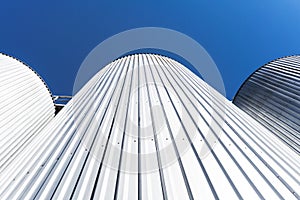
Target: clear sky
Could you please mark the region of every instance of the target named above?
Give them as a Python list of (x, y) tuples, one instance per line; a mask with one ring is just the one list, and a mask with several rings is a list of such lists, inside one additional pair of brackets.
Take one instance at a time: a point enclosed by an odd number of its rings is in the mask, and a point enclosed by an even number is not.
[(96, 1), (92, 0), (80, 1), (76, 0), (28, 1), (11, 1), (1, 1), (0, 14), (0, 51), (18, 58), (28, 64), (38, 72), (45, 80), (54, 94), (72, 94), (73, 85), (76, 74), (83, 60), (92, 49), (101, 42), (113, 35), (129, 29), (148, 26), (169, 28), (183, 33), (194, 39), (204, 47), (213, 59), (221, 72), (225, 84), (228, 100), (233, 97), (245, 79), (260, 66), (276, 58), (289, 55), (300, 54), (300, 0), (253, 0), (249, 1), (233, 0), (222, 1), (210, 0), (192, 0), (180, 1), (172, 0), (130, 1), (100, 0)]

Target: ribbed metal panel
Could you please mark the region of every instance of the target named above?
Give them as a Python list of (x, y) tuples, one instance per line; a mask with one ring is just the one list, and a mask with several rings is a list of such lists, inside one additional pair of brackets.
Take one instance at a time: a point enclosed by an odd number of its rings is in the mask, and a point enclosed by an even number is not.
[(23, 63), (13, 58), (3, 54), (0, 54), (0, 173), (6, 169), (7, 167), (38, 133), (54, 118), (54, 106), (51, 95), (47, 87), (43, 81), (33, 70)]
[[(214, 90), (182, 65), (168, 58), (156, 55), (140, 54), (119, 59), (108, 65), (90, 80), (73, 98), (46, 128), (19, 155), (5, 172), (1, 174), (0, 191), (0, 199), (105, 199), (216, 199), (220, 198), (233, 199), (294, 199), (299, 198), (299, 156), (280, 141), (277, 137)], [(222, 112), (226, 109), (226, 115)]]
[(258, 121), (264, 126), (272, 132), (286, 144), (299, 154), (300, 154), (300, 56), (291, 56), (278, 59), (267, 64), (260, 68), (248, 78), (246, 82), (244, 83), (235, 97), (233, 103), (243, 110)]

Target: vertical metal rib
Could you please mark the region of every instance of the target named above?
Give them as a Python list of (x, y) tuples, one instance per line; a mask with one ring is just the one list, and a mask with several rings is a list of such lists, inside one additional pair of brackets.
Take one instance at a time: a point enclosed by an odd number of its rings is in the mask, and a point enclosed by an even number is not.
[(158, 131), (156, 128), (154, 121), (154, 117), (152, 108), (153, 106), (151, 99), (150, 100), (149, 84), (145, 68), (146, 64), (146, 63), (148, 64), (149, 63), (148, 58), (146, 55), (147, 62), (146, 62), (143, 58), (144, 77), (145, 76), (147, 92), (149, 104), (151, 119), (152, 123), (153, 123), (152, 127), (156, 151), (156, 153), (158, 164), (158, 168), (160, 176), (161, 186), (163, 197), (164, 200), (167, 200), (168, 198), (165, 184), (165, 180), (164, 175), (162, 163), (160, 153), (160, 149), (158, 143), (157, 135)]
[[(120, 159), (119, 157), (118, 172), (116, 182), (114, 197), (115, 200), (116, 200), (118, 196), (118, 192), (120, 185), (119, 181), (120, 177), (122, 161), (123, 158), (124, 146), (126, 131), (125, 132), (128, 122), (129, 107), (130, 97), (130, 92), (129, 92), (126, 105), (127, 109), (126, 108), (125, 121), (123, 131), (123, 135), (121, 144)], [(133, 90), (132, 89), (133, 75), (134, 70), (133, 67), (133, 63), (132, 65), (132, 69), (130, 81), (129, 91)], [(131, 61), (131, 62), (135, 62), (134, 57)]]
[[(116, 109), (114, 114), (113, 119), (109, 133), (109, 137), (108, 137), (107, 141), (103, 155), (97, 175), (92, 194), (90, 198), (91, 199), (93, 199), (97, 186), (98, 181), (102, 166), (104, 157), (106, 156), (107, 147), (111, 136), (113, 125), (114, 127), (114, 123), (118, 109), (121, 97), (121, 95), (119, 95), (117, 102), (117, 104)], [(129, 67), (129, 65), (127, 65), (126, 70), (125, 76), (124, 80), (122, 84), (121, 93), (122, 93), (124, 87), (127, 74)]]
[[(140, 96), (140, 90), (141, 86), (140, 81), (140, 67), (138, 67), (137, 71), (138, 77), (138, 140), (137, 138), (138, 142), (138, 199), (141, 200), (142, 198), (142, 176), (141, 174), (143, 173), (141, 169), (141, 134), (141, 118), (140, 103), (141, 105)], [(138, 57), (138, 66), (141, 66), (142, 66), (141, 62), (139, 58), (141, 57), (139, 55)]]
[[(182, 174), (188, 194), (190, 199), (194, 199), (193, 196), (192, 192), (190, 188), (189, 184), (181, 159), (181, 157), (176, 144), (174, 140), (174, 137), (170, 127), (169, 120), (167, 117), (165, 109), (162, 102), (161, 96), (157, 87), (157, 84), (155, 84), (155, 88), (159, 98), (160, 104), (162, 108), (163, 112), (166, 122), (170, 135), (171, 139), (176, 155)], [(157, 70), (155, 64), (153, 67), (155, 68), (157, 72), (161, 82), (163, 83), (163, 82), (159, 73)], [(151, 68), (150, 66), (150, 70), (152, 78), (155, 80), (153, 74), (152, 66)], [(168, 93), (167, 87), (166, 89), (164, 84), (164, 88), (167, 93), (169, 97), (171, 102), (173, 102), (172, 101)]]

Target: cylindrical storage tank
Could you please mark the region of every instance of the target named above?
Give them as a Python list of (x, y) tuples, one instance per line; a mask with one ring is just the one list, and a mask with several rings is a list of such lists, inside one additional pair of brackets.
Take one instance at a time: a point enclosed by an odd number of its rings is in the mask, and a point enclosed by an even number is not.
[(171, 59), (162, 56), (149, 54), (137, 54), (119, 59), (106, 66), (89, 81), (58, 114), (18, 157), (3, 174), (0, 181), (0, 199), (7, 199), (138, 199), (255, 199), (299, 199), (299, 156), (284, 144), (273, 134), (230, 102), (224, 97), (182, 65)]
[(40, 76), (25, 64), (18, 60), (9, 56), (0, 53), (0, 173), (5, 169), (26, 146), (54, 117), (54, 105), (50, 91)]
[(261, 67), (248, 78), (240, 88), (233, 101), (234, 104), (251, 116), (272, 132), (286, 144), (299, 154), (300, 154), (300, 56), (288, 56), (290, 57), (285, 57), (274, 60)]

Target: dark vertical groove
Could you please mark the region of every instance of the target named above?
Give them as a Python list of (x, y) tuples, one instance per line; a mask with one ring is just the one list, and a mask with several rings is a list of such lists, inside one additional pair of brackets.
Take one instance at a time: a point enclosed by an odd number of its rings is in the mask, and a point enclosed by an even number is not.
[(115, 188), (114, 199), (116, 200), (118, 195), (119, 189), (119, 183), (122, 164), (123, 153), (124, 143), (126, 135), (127, 122), (129, 110), (130, 100), (131, 93), (132, 87), (133, 78), (134, 66), (135, 58), (133, 58), (132, 65), (132, 70), (130, 79), (130, 83), (128, 95), (127, 103), (126, 107), (127, 106), (125, 117), (125, 121), (123, 131), (123, 135), (121, 145), (120, 157), (119, 158), (118, 169), (116, 181)]
[(140, 61), (140, 56), (142, 55), (138, 55), (138, 199), (141, 200), (142, 198), (142, 179), (141, 175), (142, 171), (141, 166), (141, 132), (141, 127), (140, 123), (141, 119), (140, 112), (140, 78), (140, 66), (141, 68)]
[[(165, 183), (164, 175), (163, 171), (162, 164), (158, 142), (156, 128), (154, 121), (154, 117), (152, 107), (152, 102), (150, 96), (148, 80), (147, 78), (145, 65), (144, 58), (143, 61), (144, 73), (146, 84), (147, 92), (149, 104), (150, 113), (151, 117), (153, 131), (155, 146), (156, 150), (156, 154), (158, 163), (160, 179), (161, 183), (161, 187), (163, 196), (163, 199), (166, 200), (168, 199), (167, 194)], [(148, 58), (146, 54), (145, 58), (146, 56), (147, 62), (148, 60)], [(148, 64), (146, 65), (150, 66), (149, 62), (146, 63)]]
[[(173, 136), (173, 135), (165, 109), (163, 104), (162, 101), (159, 91), (157, 87), (157, 84), (155, 84), (155, 86), (159, 99), (164, 115), (165, 119), (166, 119), (166, 123), (170, 134), (171, 139), (175, 152), (178, 162), (179, 166), (181, 170), (184, 181), (187, 191), (188, 194), (190, 199), (194, 199), (192, 193), (185, 171), (183, 166), (179, 152)], [(152, 76), (153, 78), (153, 80), (155, 80), (154, 77), (151, 67), (151, 65), (149, 68)], [(165, 90), (167, 91), (167, 89), (164, 84), (163, 85)], [(160, 78), (161, 79), (161, 78), (158, 72), (157, 73)], [(170, 101), (172, 101), (171, 98)], [(155, 65), (154, 66), (156, 69)], [(161, 80), (162, 81), (163, 84), (163, 81)], [(156, 70), (157, 71), (157, 68)]]
[[(107, 139), (107, 143), (106, 141), (105, 147), (102, 158), (100, 164), (94, 184), (92, 192), (90, 199), (93, 199), (96, 191), (98, 182), (100, 175), (101, 170), (103, 165), (104, 157), (105, 159), (107, 149), (111, 135), (114, 124), (114, 123), (118, 109), (121, 97), (122, 92), (124, 87), (127, 76), (128, 68), (129, 70), (129, 64), (125, 73), (125, 77), (123, 83), (122, 82), (122, 87), (120, 91), (120, 96), (119, 94), (117, 105), (115, 109), (115, 111), (111, 125), (108, 138)], [(117, 87), (117, 84), (114, 90), (114, 92)], [(113, 96), (112, 94), (110, 100), (111, 100)], [(121, 72), (119, 77), (120, 77), (122, 73)], [(123, 69), (125, 68), (123, 67), (122, 67)]]
[(114, 121), (115, 121), (115, 117), (114, 115), (112, 122), (109, 132), (109, 136), (106, 144), (105, 147), (101, 161), (99, 168), (97, 172), (96, 179), (94, 182), (94, 184), (92, 192), (90, 199), (93, 199), (95, 194), (96, 189), (98, 184), (99, 176), (100, 178), (100, 173), (101, 171), (104, 158), (105, 157), (108, 144), (108, 142), (110, 138), (113, 127)]

